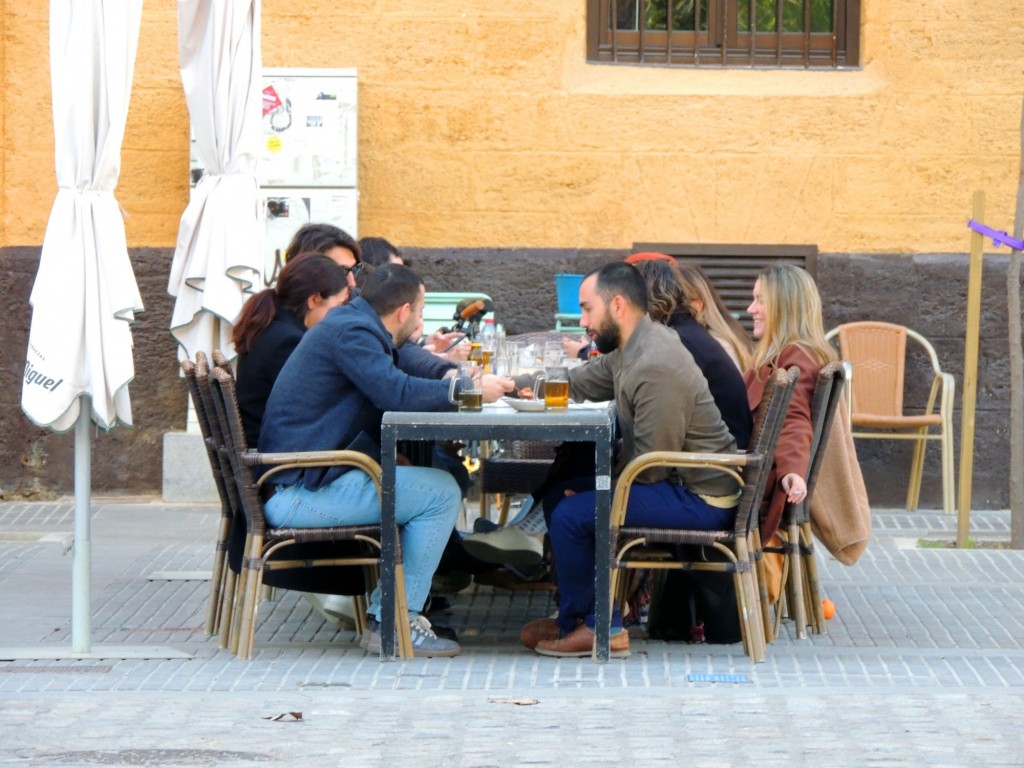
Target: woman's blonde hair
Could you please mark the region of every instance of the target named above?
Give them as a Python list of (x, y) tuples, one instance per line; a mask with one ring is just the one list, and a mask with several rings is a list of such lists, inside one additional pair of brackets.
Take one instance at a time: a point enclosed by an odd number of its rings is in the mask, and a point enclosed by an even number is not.
[(775, 265), (762, 270), (758, 277), (764, 314), (764, 332), (754, 351), (753, 368), (758, 371), (764, 365), (776, 362), (781, 350), (790, 344), (800, 344), (809, 351), (824, 365), (837, 359), (836, 353), (824, 338), (821, 298), (814, 280), (804, 269), (790, 265)]
[(738, 363), (741, 370), (746, 370), (751, 366), (753, 345), (742, 325), (733, 316), (718, 293), (698, 267), (680, 265), (678, 271), (684, 301), (696, 320), (714, 336), (728, 344), (734, 350), (734, 358)]

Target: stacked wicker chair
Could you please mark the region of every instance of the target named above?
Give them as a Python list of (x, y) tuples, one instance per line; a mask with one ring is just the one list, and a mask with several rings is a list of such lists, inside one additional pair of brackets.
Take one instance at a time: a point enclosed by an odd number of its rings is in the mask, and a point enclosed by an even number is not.
[(227, 644), (236, 575), (229, 569), (227, 561), (227, 543), (235, 515), (242, 515), (241, 507), (229, 458), (219, 449), (224, 444), (215, 417), (209, 386), (209, 365), (205, 353), (198, 351), (195, 363), (185, 360), (181, 364), (209, 460), (214, 481), (221, 504), (221, 514), (215, 543), (209, 600), (205, 628), (208, 634), (221, 634), (221, 648)]

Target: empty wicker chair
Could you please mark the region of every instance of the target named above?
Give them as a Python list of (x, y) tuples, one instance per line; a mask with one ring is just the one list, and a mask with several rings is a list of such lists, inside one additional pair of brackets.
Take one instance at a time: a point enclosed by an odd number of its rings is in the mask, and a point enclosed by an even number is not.
[[(795, 369), (776, 371), (768, 381), (756, 416), (749, 452), (732, 454), (702, 454), (678, 452), (652, 452), (633, 459), (623, 470), (616, 485), (611, 512), (611, 539), (612, 595), (617, 595), (618, 570), (634, 568), (672, 568), (686, 570), (708, 570), (731, 573), (735, 584), (744, 649), (754, 662), (763, 662), (766, 656), (764, 628), (759, 603), (759, 590), (753, 556), (753, 535), (758, 523), (758, 514), (773, 461), (777, 441), (797, 376)], [(713, 468), (734, 476), (744, 488), (732, 530), (651, 529), (625, 525), (626, 507), (630, 486), (639, 474), (651, 466)], [(727, 556), (725, 562), (711, 562), (689, 557), (694, 547), (710, 546)]]
[[(852, 364), (856, 375), (852, 378), (850, 416), (853, 437), (857, 439), (895, 439), (916, 441), (905, 507), (910, 511), (918, 507), (923, 472), (925, 448), (928, 440), (940, 440), (944, 512), (954, 512), (955, 492), (952, 419), (955, 383), (952, 375), (941, 370), (934, 347), (919, 333), (900, 325), (878, 322), (856, 322), (842, 325), (830, 331), (825, 338), (838, 337), (841, 357)], [(920, 414), (907, 414), (904, 409), (904, 381), (907, 337), (919, 344), (928, 356), (933, 374), (929, 397)], [(938, 429), (937, 433), (929, 432), (933, 427)]]
[[(380, 465), (364, 454), (353, 451), (327, 451), (275, 454), (262, 454), (247, 450), (232, 377), (225, 371), (215, 367), (212, 382), (215, 401), (247, 526), (246, 554), (243, 563), (239, 629), (238, 656), (245, 659), (252, 658), (260, 591), (264, 571), (338, 565), (356, 565), (377, 568), (381, 562), (381, 524), (342, 526), (319, 528), (272, 528), (266, 523), (260, 490), (264, 481), (278, 471), (286, 468), (349, 465), (365, 471), (373, 480), (380, 494)], [(311, 542), (352, 542), (361, 542), (374, 548), (377, 552), (320, 559), (269, 559), (271, 555), (296, 543)], [(393, 553), (397, 586), (394, 606), (384, 606), (384, 610), (396, 610), (400, 656), (411, 659), (412, 651), (400, 548)], [(257, 480), (253, 478), (251, 467), (272, 467)]]

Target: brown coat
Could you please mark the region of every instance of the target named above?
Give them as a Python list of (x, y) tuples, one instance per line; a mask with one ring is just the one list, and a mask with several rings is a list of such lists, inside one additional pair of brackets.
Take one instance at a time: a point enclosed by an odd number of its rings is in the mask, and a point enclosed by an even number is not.
[(809, 509), (811, 527), (814, 534), (836, 559), (846, 565), (854, 565), (869, 543), (872, 523), (868, 499), (845, 411), (845, 405), (841, 405), (833, 420)]
[(792, 472), (806, 479), (813, 432), (810, 413), (813, 394), (820, 365), (817, 358), (800, 345), (791, 344), (782, 349), (775, 366), (769, 365), (763, 366), (756, 374), (751, 369), (743, 375), (752, 412), (760, 403), (766, 382), (776, 368), (787, 369), (796, 365), (800, 371), (777, 445), (773, 470), (769, 476), (760, 513), (760, 532), (762, 541), (766, 541), (778, 530), (787, 496), (781, 486), (781, 479)]

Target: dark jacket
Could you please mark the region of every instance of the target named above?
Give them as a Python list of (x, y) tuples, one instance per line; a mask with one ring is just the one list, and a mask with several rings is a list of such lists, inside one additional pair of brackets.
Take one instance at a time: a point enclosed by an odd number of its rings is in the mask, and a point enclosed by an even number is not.
[(690, 315), (679, 313), (672, 316), (668, 324), (672, 327), (703, 373), (712, 396), (729, 430), (735, 439), (738, 449), (745, 450), (748, 446), (753, 424), (752, 416), (742, 375), (722, 346), (706, 329)]
[[(255, 340), (248, 354), (239, 357), (236, 375), (236, 391), (247, 443), (251, 447), (256, 447), (264, 411), (273, 386), (282, 368), (306, 332), (304, 323), (286, 310), (278, 309), (273, 321)], [(266, 571), (263, 583), (276, 588), (332, 594), (358, 595), (366, 591), (362, 569), (355, 567), (330, 566), (310, 569), (303, 568)], [(318, 543), (304, 543), (290, 546), (272, 554), (270, 559), (322, 559), (356, 553), (356, 546)], [(233, 519), (228, 544), (229, 567), (236, 573), (240, 573), (247, 527), (244, 516), (238, 515)]]
[(248, 447), (256, 448), (267, 401), (279, 373), (305, 333), (306, 328), (303, 322), (290, 312), (279, 308), (272, 322), (255, 340), (248, 354), (240, 356), (237, 363), (236, 392)]
[[(410, 376), (396, 366), (397, 355), (389, 333), (372, 307), (361, 298), (329, 311), (324, 319), (306, 333), (282, 369), (268, 401), (259, 437), (260, 452), (282, 452), (347, 449), (360, 451), (379, 461), (381, 420), (384, 411), (442, 411), (456, 409), (449, 399), (449, 381), (431, 380)], [(302, 481), (311, 491), (329, 483), (345, 472), (344, 468), (335, 467), (326, 469), (288, 470), (277, 474), (277, 485), (287, 485)]]
[(450, 370), (457, 369), (457, 365), (412, 342), (408, 341), (398, 349), (398, 367), (411, 376), (432, 379), (441, 379)]

